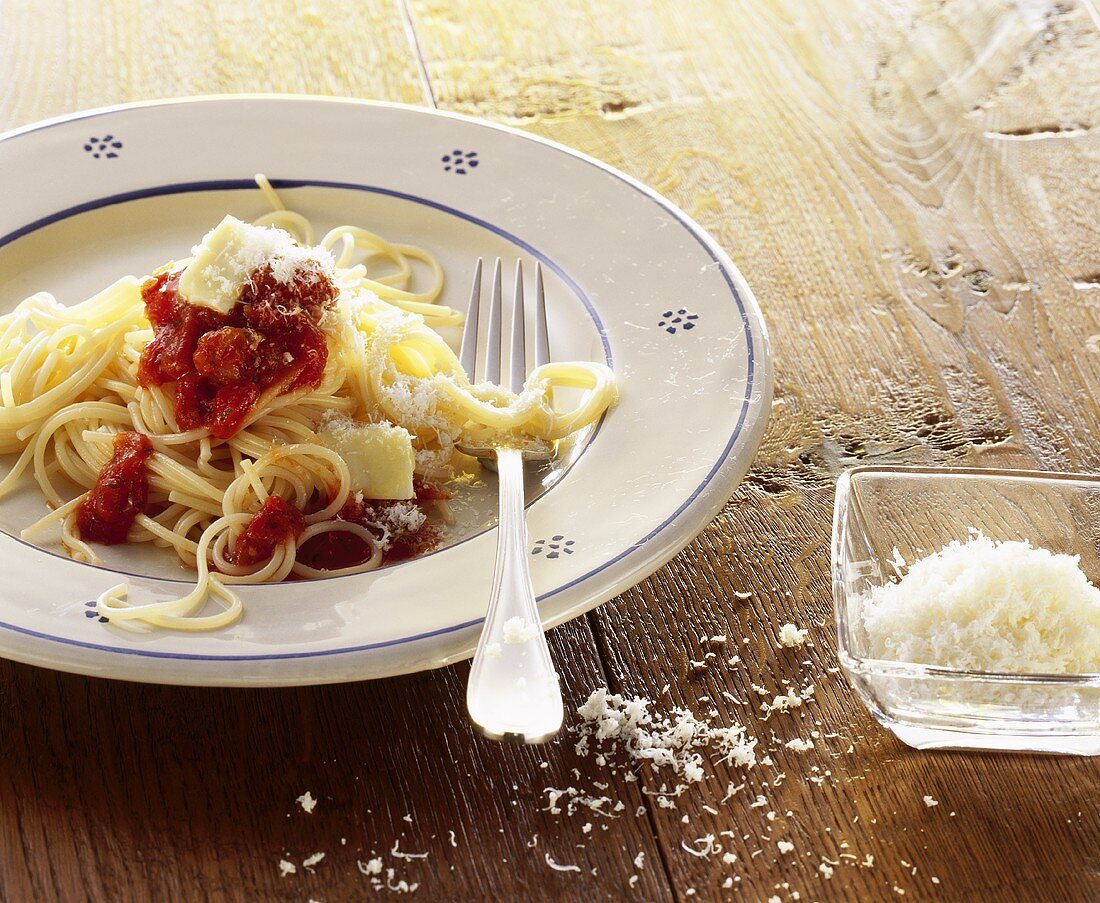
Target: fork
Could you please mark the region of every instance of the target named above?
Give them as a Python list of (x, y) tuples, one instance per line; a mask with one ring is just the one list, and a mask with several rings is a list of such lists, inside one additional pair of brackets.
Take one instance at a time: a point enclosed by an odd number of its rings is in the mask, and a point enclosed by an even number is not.
[[(467, 707), (471, 722), (488, 738), (525, 743), (542, 743), (554, 737), (562, 725), (564, 710), (559, 681), (541, 623), (529, 571), (527, 531), (524, 508), (524, 460), (544, 459), (550, 455), (538, 455), (500, 444), (490, 448), (461, 448), (480, 459), (495, 459), (499, 482), (499, 511), (496, 559), (488, 608), (467, 686)], [(528, 372), (525, 345), (525, 320), (522, 261), (517, 261), (511, 330), (509, 382), (501, 383), (502, 333), (501, 260), (497, 258), (492, 279), (483, 380), (518, 392), (522, 391)], [(481, 303), (482, 259), (478, 259), (459, 359), (471, 382), (477, 382), (478, 338)], [(535, 366), (550, 362), (542, 267), (536, 263)]]

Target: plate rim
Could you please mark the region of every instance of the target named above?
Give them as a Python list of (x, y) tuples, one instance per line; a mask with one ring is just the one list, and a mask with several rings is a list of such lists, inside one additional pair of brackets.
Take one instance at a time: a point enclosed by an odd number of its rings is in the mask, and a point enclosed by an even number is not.
[[(746, 345), (749, 373), (742, 410), (725, 447), (696, 488), (682, 499), (673, 513), (624, 550), (588, 572), (538, 597), (539, 605), (633, 556), (630, 566), (595, 595), (580, 599), (543, 620), (547, 629), (581, 616), (644, 580), (677, 555), (712, 522), (750, 468), (768, 427), (774, 384), (769, 332), (760, 306), (740, 270), (717, 240), (684, 210), (646, 184), (603, 161), (555, 140), (482, 118), (414, 104), (310, 94), (225, 93), (144, 100), (80, 110), (40, 120), (0, 133), (0, 142), (61, 125), (137, 109), (225, 102), (271, 102), (324, 103), (351, 107), (386, 108), (451, 119), (502, 132), (555, 149), (603, 171), (649, 199), (682, 224), (717, 265), (736, 302), (748, 337)], [(410, 636), (347, 647), (264, 654), (203, 654), (115, 646), (58, 636), (1, 621), (0, 628), (47, 642), (124, 656), (194, 662), (249, 663), (363, 654), (382, 648), (409, 646), (428, 639), (467, 630), (483, 622), (483, 617)], [(462, 650), (359, 675), (303, 676), (292, 683), (309, 684), (381, 677), (441, 667), (470, 656), (473, 644)], [(225, 685), (287, 683), (286, 679), (243, 679), (215, 674), (196, 674), (192, 682), (168, 675), (127, 674), (128, 678), (153, 682)], [(698, 512), (687, 532), (672, 533), (659, 550), (651, 542), (693, 507)], [(87, 674), (89, 670), (44, 656), (29, 655), (26, 661)], [(744, 440), (744, 456), (733, 454), (740, 440)]]

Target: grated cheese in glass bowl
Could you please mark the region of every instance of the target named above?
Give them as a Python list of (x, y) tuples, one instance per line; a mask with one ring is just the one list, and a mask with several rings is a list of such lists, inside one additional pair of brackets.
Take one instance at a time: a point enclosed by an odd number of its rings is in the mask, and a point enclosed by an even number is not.
[(1100, 477), (1020, 471), (943, 468), (861, 467), (843, 473), (838, 481), (833, 524), (833, 582), (840, 661), (851, 684), (877, 720), (915, 748), (967, 748), (1100, 755)]

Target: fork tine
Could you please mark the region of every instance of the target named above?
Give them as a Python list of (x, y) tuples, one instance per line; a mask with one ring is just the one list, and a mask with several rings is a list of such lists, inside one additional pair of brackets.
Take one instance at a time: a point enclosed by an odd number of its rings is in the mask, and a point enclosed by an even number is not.
[(482, 258), (478, 258), (474, 275), (470, 302), (463, 333), (460, 352), (460, 364), (471, 382), (476, 382), (475, 370), (477, 353), (482, 271)]
[(525, 332), (525, 312), (522, 262), (517, 259), (512, 322), (511, 351), (511, 376), (510, 387), (513, 392), (518, 393), (522, 391), (527, 375), (526, 363)]
[(489, 319), (488, 339), (486, 353), (486, 371), (485, 380), (494, 384), (500, 383), (502, 349), (501, 344), (502, 335), (501, 260), (498, 256), (495, 264), (491, 294), (491, 303)]
[(536, 299), (535, 342), (536, 366), (542, 366), (550, 362), (549, 342), (546, 313), (546, 302), (541, 261), (536, 261), (535, 269), (536, 283)]

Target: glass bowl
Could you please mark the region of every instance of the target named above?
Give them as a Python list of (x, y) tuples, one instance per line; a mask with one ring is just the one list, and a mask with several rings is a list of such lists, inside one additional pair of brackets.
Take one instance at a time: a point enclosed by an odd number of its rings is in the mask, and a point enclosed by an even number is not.
[(987, 672), (872, 658), (860, 611), (871, 589), (895, 576), (897, 555), (909, 563), (939, 550), (952, 540), (965, 541), (973, 527), (994, 540), (1026, 540), (1035, 546), (1079, 556), (1082, 569), (1094, 585), (1100, 585), (1100, 477), (1001, 470), (901, 467), (857, 467), (842, 474), (838, 480), (833, 521), (832, 571), (840, 663), (854, 689), (876, 719), (907, 744), (916, 748), (962, 748), (1095, 755), (1100, 753), (1100, 674), (1059, 674)]

